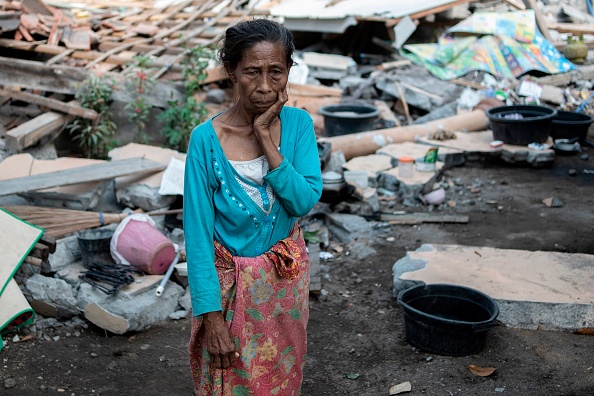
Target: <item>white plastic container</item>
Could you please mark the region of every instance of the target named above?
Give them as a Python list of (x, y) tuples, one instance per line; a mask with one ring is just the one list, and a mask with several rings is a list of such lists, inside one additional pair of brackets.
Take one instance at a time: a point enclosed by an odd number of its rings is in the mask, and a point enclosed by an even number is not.
[(412, 157), (408, 157), (404, 156), (398, 158), (398, 173), (399, 177), (406, 178), (410, 178), (413, 176), (414, 170), (413, 168), (414, 160)]

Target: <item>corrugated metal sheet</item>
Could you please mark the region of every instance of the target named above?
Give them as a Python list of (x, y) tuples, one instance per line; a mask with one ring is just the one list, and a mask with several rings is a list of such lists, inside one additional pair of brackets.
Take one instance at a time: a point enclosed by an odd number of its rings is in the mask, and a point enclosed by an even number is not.
[(279, 0), (267, 1), (258, 1), (256, 8), (263, 9), (268, 9), (271, 15), (291, 19), (342, 19), (350, 16), (359, 17), (379, 17), (388, 19), (393, 18), (399, 18), (453, 3), (457, 0), (343, 0), (336, 2), (336, 0)]

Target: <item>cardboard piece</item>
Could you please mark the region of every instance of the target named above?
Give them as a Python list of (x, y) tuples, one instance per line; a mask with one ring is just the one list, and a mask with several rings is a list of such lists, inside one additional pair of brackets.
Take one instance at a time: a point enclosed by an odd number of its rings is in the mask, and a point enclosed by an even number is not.
[[(19, 287), (12, 278), (36, 243), (42, 236), (44, 231), (40, 228), (29, 224), (5, 211), (0, 208), (0, 252), (2, 252), (2, 260), (0, 260), (0, 308), (0, 333), (16, 329), (31, 322), (34, 316), (34, 312), (23, 295)], [(0, 350), (3, 345), (0, 340)]]

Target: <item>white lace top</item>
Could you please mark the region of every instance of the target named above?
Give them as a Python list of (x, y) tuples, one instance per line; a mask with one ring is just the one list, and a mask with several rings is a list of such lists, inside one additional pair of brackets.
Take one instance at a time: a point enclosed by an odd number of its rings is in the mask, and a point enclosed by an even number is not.
[(265, 156), (261, 156), (255, 159), (247, 161), (237, 161), (229, 160), (229, 161), (237, 173), (242, 177), (262, 187), (258, 188), (245, 182), (240, 178), (236, 176), (236, 178), (240, 185), (246, 192), (249, 196), (264, 212), (268, 214), (275, 200), (275, 195), (271, 187), (265, 183), (263, 178), (267, 173), (269, 169), (269, 166)]

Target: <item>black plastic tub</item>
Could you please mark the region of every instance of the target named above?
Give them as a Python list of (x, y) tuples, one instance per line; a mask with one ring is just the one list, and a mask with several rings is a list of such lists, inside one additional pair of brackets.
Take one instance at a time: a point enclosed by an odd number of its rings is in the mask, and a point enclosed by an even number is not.
[[(490, 122), (494, 140), (500, 140), (507, 144), (518, 145), (527, 145), (533, 143), (545, 143), (549, 137), (552, 121), (557, 114), (557, 110), (546, 106), (532, 105), (512, 105), (508, 106), (498, 106), (487, 110), (486, 114)], [(518, 119), (506, 117), (512, 117), (518, 114), (521, 118)]]
[(480, 352), (485, 344), (488, 331), (492, 326), (499, 313), (499, 309), (496, 301), (480, 291), (470, 288), (456, 285), (440, 284), (427, 285), (421, 284), (402, 291), (398, 294), (398, 303), (404, 308), (405, 328), (406, 336), (410, 344), (418, 348), (431, 353), (452, 356), (466, 356)]
[(581, 143), (585, 143), (589, 127), (594, 121), (594, 117), (588, 114), (565, 111), (557, 111), (557, 115), (552, 120), (550, 135), (553, 139), (569, 139), (578, 138)]
[(89, 268), (94, 264), (103, 265), (114, 265), (115, 263), (110, 252), (110, 243), (114, 233), (114, 230), (110, 229), (89, 229), (77, 233), (77, 240), (81, 255), (82, 263), (84, 267)]
[(374, 130), (379, 117), (380, 111), (376, 107), (363, 104), (339, 104), (320, 107), (318, 111), (324, 118), (325, 136), (336, 136), (371, 130)]

